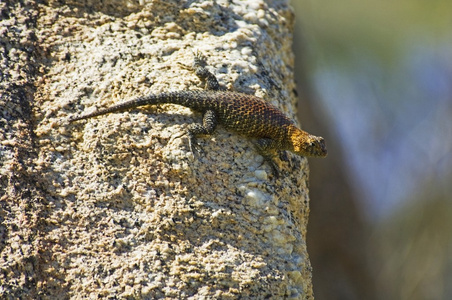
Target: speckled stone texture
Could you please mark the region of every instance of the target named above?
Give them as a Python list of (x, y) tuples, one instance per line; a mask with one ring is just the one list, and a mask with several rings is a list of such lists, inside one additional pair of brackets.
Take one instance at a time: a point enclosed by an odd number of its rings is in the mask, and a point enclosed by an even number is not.
[(286, 160), (277, 160), (282, 176), (276, 180), (249, 141), (220, 127), (215, 135), (198, 139), (204, 151), (202, 155), (194, 155), (189, 151), (186, 130), (189, 123), (201, 121), (201, 115), (177, 105), (150, 106), (128, 112), (107, 115), (74, 124), (61, 122), (70, 115), (103, 107), (146, 93), (203, 88), (197, 77), (182, 65), (191, 65), (196, 50), (205, 55), (212, 71), (227, 89), (256, 95), (279, 107), (291, 117), (295, 117), (292, 40), (293, 13), (287, 1), (173, 1), (169, 0), (133, 1), (49, 1), (45, 3), (30, 1), (0, 2), (0, 202), (0, 298), (95, 299), (99, 298), (142, 299), (251, 299), (312, 299), (311, 272), (305, 241), (308, 212), (307, 160), (288, 153)]

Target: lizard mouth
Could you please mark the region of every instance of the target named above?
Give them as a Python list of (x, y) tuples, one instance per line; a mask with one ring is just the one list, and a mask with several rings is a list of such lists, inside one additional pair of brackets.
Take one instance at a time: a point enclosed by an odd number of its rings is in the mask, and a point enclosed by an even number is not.
[(315, 146), (311, 149), (315, 150), (313, 154), (314, 156), (321, 157), (326, 157), (328, 153), (328, 152), (326, 148), (326, 144), (323, 138), (319, 137), (317, 142)]
[(293, 149), (292, 151), (297, 154), (302, 156), (311, 157), (326, 157), (327, 155), (326, 143), (322, 137), (311, 135), (303, 131), (299, 130), (297, 133), (292, 136)]

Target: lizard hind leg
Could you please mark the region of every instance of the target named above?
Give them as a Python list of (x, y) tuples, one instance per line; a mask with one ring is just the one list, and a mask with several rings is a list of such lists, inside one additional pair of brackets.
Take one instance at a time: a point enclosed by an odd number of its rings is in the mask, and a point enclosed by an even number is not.
[(195, 73), (206, 85), (206, 89), (211, 90), (220, 90), (220, 86), (217, 79), (215, 75), (213, 74), (206, 68), (207, 64), (205, 56), (200, 53), (201, 52), (197, 52), (195, 53), (194, 54), (194, 60), (193, 65), (192, 67)]
[(190, 151), (195, 155), (195, 151), (194, 147), (196, 147), (199, 152), (201, 149), (197, 143), (196, 138), (199, 135), (208, 135), (212, 134), (215, 130), (217, 123), (217, 116), (213, 110), (208, 110), (204, 113), (203, 120), (203, 124), (194, 123), (189, 126), (188, 131), (189, 143)]

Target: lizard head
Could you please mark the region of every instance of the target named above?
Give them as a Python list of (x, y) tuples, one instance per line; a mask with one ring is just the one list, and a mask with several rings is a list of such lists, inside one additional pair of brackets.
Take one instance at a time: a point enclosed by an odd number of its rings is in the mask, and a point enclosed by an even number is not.
[(321, 137), (315, 136), (308, 133), (297, 128), (294, 128), (297, 130), (293, 130), (290, 135), (290, 138), (293, 149), (291, 151), (301, 156), (312, 157), (327, 157), (327, 152), (326, 145), (324, 139)]

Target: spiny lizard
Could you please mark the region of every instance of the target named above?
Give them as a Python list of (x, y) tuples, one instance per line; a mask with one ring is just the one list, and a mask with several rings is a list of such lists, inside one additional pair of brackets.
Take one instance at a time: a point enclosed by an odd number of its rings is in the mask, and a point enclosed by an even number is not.
[(195, 73), (201, 80), (206, 82), (207, 91), (177, 91), (143, 96), (90, 113), (70, 118), (69, 122), (90, 118), (110, 113), (134, 108), (145, 105), (151, 105), (168, 103), (181, 105), (203, 113), (203, 124), (191, 124), (188, 129), (190, 151), (194, 152), (192, 147), (196, 145), (196, 136), (213, 134), (218, 123), (225, 128), (238, 133), (246, 137), (254, 139), (257, 150), (271, 166), (275, 175), (279, 174), (273, 158), (278, 150), (288, 150), (298, 155), (312, 157), (325, 157), (327, 153), (326, 146), (323, 138), (312, 135), (296, 127), (293, 121), (276, 107), (255, 96), (246, 94), (228, 91), (222, 91), (216, 77), (207, 70), (205, 58), (199, 54), (195, 56), (193, 67)]

